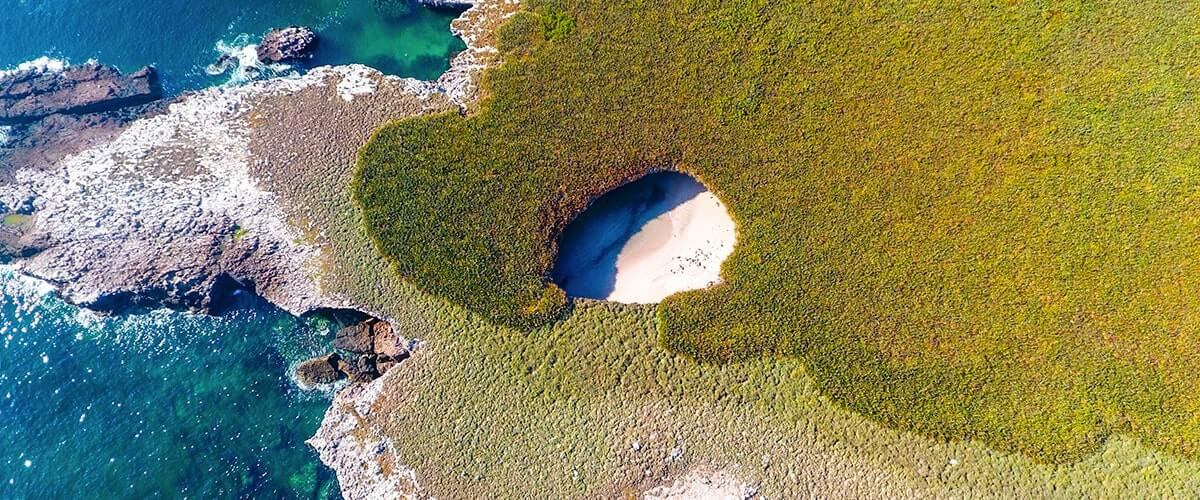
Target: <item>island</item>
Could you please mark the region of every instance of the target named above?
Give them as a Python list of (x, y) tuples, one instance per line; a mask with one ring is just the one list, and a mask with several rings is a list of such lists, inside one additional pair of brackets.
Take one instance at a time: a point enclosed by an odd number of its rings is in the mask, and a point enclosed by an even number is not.
[(112, 314), (168, 306), (204, 312), (231, 290), (254, 293), (294, 315), (341, 314), (356, 318), (324, 355), (302, 365), (305, 385), (342, 384), (310, 445), (335, 472), (345, 498), (446, 497), (668, 497), (1182, 496), (1200, 489), (1195, 300), (1200, 274), (1193, 271), (1196, 176), (1195, 24), (1182, 7), (1121, 1), (1065, 7), (1045, 2), (991, 3), (581, 2), (476, 0), (451, 26), (468, 46), (436, 82), (392, 77), (362, 65), (319, 67), (302, 75), (192, 92), (163, 101), (141, 90), (115, 107), (73, 102), (48, 113), (13, 113), (0, 168), (0, 251), (16, 270), (52, 284), (71, 303)]

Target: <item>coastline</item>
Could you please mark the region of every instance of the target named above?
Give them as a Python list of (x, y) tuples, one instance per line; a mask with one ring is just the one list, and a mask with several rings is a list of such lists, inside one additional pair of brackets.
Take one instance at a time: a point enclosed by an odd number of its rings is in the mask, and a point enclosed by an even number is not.
[[(235, 289), (249, 290), (297, 317), (328, 309), (353, 309), (384, 318), (370, 307), (330, 291), (323, 283), (330, 256), (325, 233), (309, 219), (313, 201), (304, 199), (308, 186), (296, 181), (297, 168), (314, 176), (317, 184), (348, 184), (358, 148), (376, 127), (395, 119), (458, 108), (465, 110), (479, 94), (475, 83), (479, 73), (498, 59), (482, 26), (516, 10), (516, 2), (479, 2), (461, 15), (450, 28), (469, 44), (435, 82), (388, 76), (363, 65), (314, 67), (305, 74), (187, 92), (143, 109), (127, 110), (117, 119), (88, 122), (46, 156), (36, 145), (10, 155), (0, 207), (27, 215), (15, 240), (27, 246), (6, 266), (84, 309), (113, 313), (138, 312), (162, 307), (207, 312), (215, 297)], [(370, 457), (345, 453), (353, 447), (337, 444), (362, 431), (345, 427), (347, 407), (337, 403), (358, 398), (362, 390), (354, 383), (339, 392), (313, 442), (331, 443), (319, 455), (339, 476), (345, 497), (358, 499), (369, 481), (341, 478)], [(414, 474), (406, 489), (418, 488)], [(350, 117), (330, 124), (329, 117)], [(322, 140), (309, 136), (325, 132)]]
[[(162, 306), (204, 310), (217, 278), (223, 275), (296, 315), (349, 305), (322, 295), (319, 289), (319, 252), (302, 225), (289, 223), (274, 192), (260, 188), (261, 179), (286, 166), (265, 164), (261, 157), (272, 154), (273, 143), (297, 132), (287, 122), (256, 123), (256, 108), (294, 97), (307, 89), (331, 87), (345, 104), (363, 98), (419, 101), (415, 107), (399, 102), (343, 132), (364, 139), (374, 127), (390, 120), (445, 110), (451, 103), (464, 108), (476, 94), (475, 78), (495, 52), (490, 46), (471, 46), (452, 60), (450, 69), (434, 82), (389, 76), (363, 65), (321, 66), (299, 76), (280, 77), (188, 92), (149, 106), (123, 109), (119, 116), (84, 119), (48, 156), (41, 143), (9, 150), (7, 190), (0, 197), (0, 207), (31, 217), (23, 229), (23, 239), (32, 240), (30, 255), (19, 255), (15, 264), (23, 273), (55, 284), (66, 300), (84, 307), (118, 313), (122, 299), (134, 299), (138, 307)], [(124, 261), (138, 276), (120, 276), (112, 269), (94, 264), (107, 260)], [(86, 241), (120, 247), (120, 251), (90, 250), (91, 256), (76, 255)], [(156, 277), (136, 270), (141, 269), (170, 278), (164, 288), (146, 288)], [(311, 107), (339, 107), (324, 96), (310, 95)], [(453, 31), (474, 40), (473, 27), (457, 22)], [(352, 156), (358, 145), (341, 140), (342, 157)], [(481, 19), (478, 9), (469, 9), (460, 19)], [(67, 66), (50, 62), (40, 65), (53, 72)], [(160, 206), (158, 201), (178, 200), (180, 204)], [(86, 191), (90, 199), (80, 200), (76, 194)]]
[[(1125, 488), (1125, 494), (1197, 486), (1196, 464), (1167, 457), (1126, 438), (1114, 437), (1098, 455), (1071, 467), (1051, 467), (971, 442), (944, 442), (894, 431), (833, 404), (815, 389), (801, 362), (756, 360), (733, 366), (700, 366), (657, 348), (651, 316), (641, 307), (585, 302), (563, 328), (519, 334), (490, 326), (425, 296), (389, 274), (359, 227), (343, 185), (353, 171), (356, 146), (380, 123), (406, 116), (473, 109), (478, 98), (475, 76), (497, 60), (486, 27), (520, 7), (512, 2), (479, 2), (488, 7), (464, 14), (454, 27), (481, 45), (434, 83), (387, 77), (364, 66), (326, 67), (307, 77), (255, 83), (254, 90), (202, 91), (198, 100), (224, 109), (205, 114), (183, 104), (151, 123), (171, 126), (174, 134), (131, 134), (122, 148), (101, 147), (104, 157), (148, 168), (91, 170), (83, 164), (39, 174), (37, 188), (49, 187), (56, 205), (41, 222), (55, 245), (86, 247), (127, 236), (151, 235), (146, 247), (176, 260), (147, 262), (122, 246), (106, 246), (102, 253), (60, 248), (69, 266), (29, 268), (59, 282), (37, 281), (78, 297), (147, 297), (145, 307), (202, 308), (225, 273), (297, 316), (330, 307), (356, 309), (388, 320), (413, 338), (433, 339), (397, 369), (367, 384), (351, 384), (338, 391), (310, 445), (337, 474), (346, 498), (425, 497), (456, 487), (459, 494), (486, 497), (507, 486), (506, 494), (595, 497), (685, 495), (714, 490), (727, 495), (818, 496), (834, 495), (971, 496), (970, 482), (980, 478), (998, 493), (1014, 496), (1095, 495), (1090, 482), (1097, 476)], [(84, 219), (66, 219), (81, 193), (110, 174), (121, 182), (102, 193), (110, 200), (136, 200), (130, 211), (88, 209)], [(204, 217), (177, 221), (153, 208), (160, 198), (188, 199)], [(156, 223), (187, 224), (186, 238), (160, 240)], [(137, 285), (170, 276), (177, 288), (157, 289)], [(137, 125), (123, 125), (94, 141), (105, 144)], [(517, 430), (527, 433), (511, 450), (496, 451)], [(72, 220), (88, 230), (48, 228)], [(221, 139), (211, 148), (189, 143), (208, 138)], [(587, 351), (596, 363), (578, 360), (583, 356), (562, 346)], [(204, 171), (174, 170), (187, 163), (200, 164)], [(108, 233), (130, 219), (141, 225)], [(556, 399), (549, 411), (531, 404)], [(463, 449), (459, 455), (445, 452), (446, 443)], [(217, 120), (217, 129), (205, 131), (206, 120)], [(445, 442), (427, 443), (431, 436), (446, 436)]]

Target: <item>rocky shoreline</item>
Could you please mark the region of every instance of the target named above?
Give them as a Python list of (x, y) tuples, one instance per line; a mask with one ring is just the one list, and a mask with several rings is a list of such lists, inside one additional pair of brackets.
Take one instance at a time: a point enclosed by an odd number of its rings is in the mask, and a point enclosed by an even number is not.
[[(299, 77), (263, 80), (236, 87), (212, 88), (165, 100), (139, 101), (154, 94), (141, 92), (153, 70), (119, 77), (134, 80), (132, 91), (96, 94), (104, 96), (139, 95), (135, 100), (109, 99), (107, 107), (66, 104), (49, 113), (23, 111), (33, 119), (14, 125), (12, 138), (0, 141), (0, 258), (21, 273), (51, 284), (66, 301), (101, 312), (120, 313), (163, 307), (210, 312), (236, 290), (250, 291), (296, 316), (337, 309), (359, 311), (371, 316), (341, 331), (330, 354), (302, 363), (298, 379), (311, 386), (348, 378), (351, 382), (338, 392), (310, 444), (337, 475), (345, 498), (428, 497), (417, 473), (399, 461), (385, 432), (368, 418), (385, 388), (397, 382), (396, 365), (428, 359), (429, 352), (419, 348), (423, 330), (405, 318), (391, 318), (343, 291), (330, 274), (335, 255), (325, 223), (313, 207), (336, 204), (339, 210), (351, 210), (344, 188), (350, 181), (358, 149), (381, 124), (405, 117), (455, 110), (470, 114), (479, 98), (478, 75), (501, 60), (493, 44), (495, 27), (521, 7), (515, 0), (482, 0), (473, 3), (450, 27), (469, 47), (452, 60), (450, 69), (434, 82), (392, 77), (361, 65), (316, 68)], [(462, 8), (468, 2), (427, 0), (434, 7)], [(312, 195), (315, 183), (337, 196)], [(97, 66), (86, 71), (119, 78)]]
[(94, 62), (89, 62), (83, 65), (69, 67), (59, 71), (49, 71), (42, 68), (33, 68), (17, 71), (0, 76), (0, 126), (11, 126), (32, 123), (52, 115), (78, 115), (113, 111), (132, 106), (144, 105), (162, 98), (162, 89), (156, 72), (153, 67), (144, 67), (133, 73), (124, 76), (117, 69)]
[(389, 322), (372, 318), (341, 328), (337, 333), (333, 343), (334, 352), (304, 361), (296, 367), (296, 377), (302, 388), (309, 389), (347, 379), (355, 383), (366, 383), (385, 375), (392, 367), (408, 358), (417, 341), (403, 338)]
[[(357, 150), (375, 128), (393, 119), (467, 106), (477, 95), (476, 76), (497, 59), (495, 48), (481, 44), (483, 23), (495, 24), (519, 6), (512, 2), (479, 2), (453, 23), (452, 31), (466, 39), (469, 47), (452, 61), (450, 70), (435, 82), (391, 77), (360, 65), (316, 68), (300, 77), (263, 80), (236, 87), (210, 88), (163, 101), (152, 68), (125, 75), (96, 63), (57, 71), (9, 75), (0, 116), (10, 128), (0, 152), (0, 258), (19, 272), (51, 284), (66, 301), (101, 312), (126, 313), (164, 307), (210, 312), (233, 291), (248, 290), (296, 316), (332, 309), (371, 310), (322, 286), (329, 251), (319, 229), (305, 225), (304, 186), (296, 186), (295, 168), (339, 167), (329, 180), (348, 183)], [(336, 398), (314, 440), (323, 460), (337, 472), (346, 498), (364, 498), (380, 492), (377, 481), (359, 474), (364, 464), (379, 462), (378, 442), (362, 448), (350, 445), (344, 422), (356, 423), (368, 387), (380, 387), (391, 367), (409, 357), (417, 332), (404, 331), (377, 315), (345, 330), (332, 346), (339, 351), (309, 363), (326, 377), (354, 380)], [(315, 41), (301, 33), (282, 42), (279, 56), (296, 57), (290, 50)], [(411, 470), (407, 481), (386, 483), (409, 492), (420, 488)], [(300, 156), (298, 148), (319, 147)], [(399, 463), (388, 472), (403, 470)]]

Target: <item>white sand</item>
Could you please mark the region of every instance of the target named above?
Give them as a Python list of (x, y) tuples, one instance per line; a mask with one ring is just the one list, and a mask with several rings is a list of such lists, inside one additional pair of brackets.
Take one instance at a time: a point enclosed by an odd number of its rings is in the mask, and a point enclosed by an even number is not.
[(655, 303), (677, 292), (704, 288), (720, 282), (720, 265), (732, 252), (736, 238), (735, 226), (723, 204), (694, 179), (683, 174), (665, 172), (651, 175), (605, 194), (574, 221), (560, 239), (559, 255), (552, 276), (569, 295), (628, 303)]
[(670, 295), (681, 291), (705, 288), (720, 282), (721, 263), (732, 253), (736, 237), (735, 226), (723, 204), (711, 192), (703, 192), (647, 223), (629, 239), (618, 256), (614, 289), (606, 299), (626, 303), (655, 303)]

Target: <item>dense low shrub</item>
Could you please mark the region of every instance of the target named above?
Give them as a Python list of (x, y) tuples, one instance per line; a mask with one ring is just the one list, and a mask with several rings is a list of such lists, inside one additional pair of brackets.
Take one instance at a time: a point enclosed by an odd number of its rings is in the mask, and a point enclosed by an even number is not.
[(500, 37), (508, 63), (487, 74), (488, 101), (469, 119), (452, 114), (400, 122), (381, 129), (362, 151), (354, 191), (376, 245), (412, 283), (495, 320), (522, 327), (559, 318), (566, 299), (545, 278), (555, 255), (554, 238), (591, 198), (657, 168), (676, 168), (696, 175), (726, 202), (739, 226), (739, 245), (724, 269), (725, 285), (670, 297), (658, 310), (663, 345), (708, 362), (763, 356), (799, 356), (832, 399), (891, 425), (945, 438), (974, 438), (1050, 461), (1075, 459), (1113, 432), (1129, 432), (1152, 444), (1191, 456), (1200, 455), (1200, 314), (1196, 314), (1200, 289), (1200, 154), (1194, 144), (1200, 128), (1196, 68), (1200, 68), (1200, 17), (1184, 2), (805, 2), (684, 0), (665, 2), (583, 0), (578, 2), (533, 1)]

